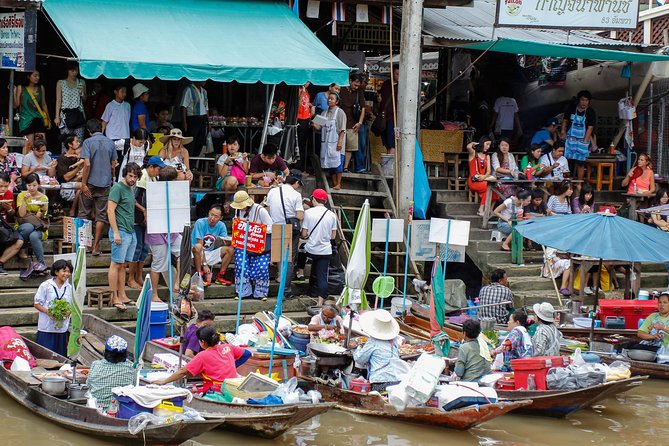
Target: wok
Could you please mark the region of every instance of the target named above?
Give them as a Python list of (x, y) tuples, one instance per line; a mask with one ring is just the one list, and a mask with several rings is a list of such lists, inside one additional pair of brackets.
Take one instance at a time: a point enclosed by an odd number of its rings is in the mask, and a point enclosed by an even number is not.
[(307, 345), (307, 349), (311, 351), (315, 356), (334, 357), (350, 354), (350, 350), (336, 344), (332, 344), (314, 343), (312, 342)]

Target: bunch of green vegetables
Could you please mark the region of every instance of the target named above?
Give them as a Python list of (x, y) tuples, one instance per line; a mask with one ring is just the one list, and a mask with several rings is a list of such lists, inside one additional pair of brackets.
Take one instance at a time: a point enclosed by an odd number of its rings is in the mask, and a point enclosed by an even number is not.
[(54, 299), (50, 304), (48, 310), (48, 314), (53, 321), (54, 319), (56, 328), (61, 329), (65, 321), (70, 315), (71, 311), (69, 302), (63, 299)]

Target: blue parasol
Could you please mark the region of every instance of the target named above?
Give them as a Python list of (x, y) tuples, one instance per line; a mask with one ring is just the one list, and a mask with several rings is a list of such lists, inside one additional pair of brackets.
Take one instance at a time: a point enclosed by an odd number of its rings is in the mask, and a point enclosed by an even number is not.
[(134, 365), (136, 366), (142, 358), (144, 347), (150, 336), (150, 319), (152, 295), (152, 291), (151, 282), (148, 274), (147, 274), (137, 302), (137, 316), (135, 334), (136, 334), (134, 347), (135, 357)]
[(646, 225), (608, 213), (594, 213), (592, 214), (573, 214), (531, 219), (518, 223), (515, 228), (522, 236), (542, 245), (548, 246), (566, 252), (597, 258), (635, 262), (669, 262), (669, 234)]

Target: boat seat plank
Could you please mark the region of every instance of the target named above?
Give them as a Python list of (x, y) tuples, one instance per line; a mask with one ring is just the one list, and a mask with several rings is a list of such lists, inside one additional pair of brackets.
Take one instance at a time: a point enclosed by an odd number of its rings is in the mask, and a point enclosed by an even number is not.
[(29, 385), (40, 385), (41, 381), (34, 377), (32, 374), (35, 371), (11, 371), (12, 374), (19, 378), (24, 382)]

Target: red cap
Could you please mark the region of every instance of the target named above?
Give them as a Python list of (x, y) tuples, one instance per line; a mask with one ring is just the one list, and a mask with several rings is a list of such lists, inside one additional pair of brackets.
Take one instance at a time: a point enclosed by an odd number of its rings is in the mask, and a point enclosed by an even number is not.
[(312, 197), (318, 200), (322, 201), (326, 201), (328, 197), (327, 193), (325, 190), (321, 189), (315, 189), (312, 194)]

